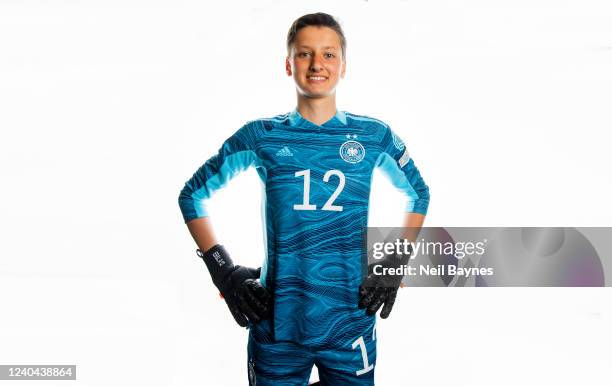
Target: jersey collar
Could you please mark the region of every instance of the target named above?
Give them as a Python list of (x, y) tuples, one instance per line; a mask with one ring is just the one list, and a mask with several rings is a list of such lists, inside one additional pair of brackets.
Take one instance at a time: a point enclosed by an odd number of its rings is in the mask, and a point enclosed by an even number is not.
[[(336, 114), (332, 118), (319, 126), (322, 127), (331, 127), (346, 126), (347, 122), (345, 113), (342, 111), (336, 110)], [(320, 127), (304, 118), (299, 112), (296, 107), (289, 115), (289, 121), (292, 126), (308, 125), (318, 127)]]

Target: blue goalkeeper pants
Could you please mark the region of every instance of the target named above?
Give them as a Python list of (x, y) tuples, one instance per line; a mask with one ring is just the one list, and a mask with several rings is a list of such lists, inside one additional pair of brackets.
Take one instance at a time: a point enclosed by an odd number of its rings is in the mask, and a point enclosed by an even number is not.
[(248, 373), (250, 386), (300, 386), (308, 384), (313, 365), (317, 366), (319, 374), (321, 385), (340, 385), (344, 386), (361, 385), (374, 385), (374, 371), (376, 356), (375, 324), (374, 319), (371, 327), (360, 336), (355, 336), (354, 340), (346, 342), (339, 342), (336, 346), (316, 347), (310, 347), (287, 341), (274, 341), (271, 331), (271, 323), (268, 319), (250, 327), (248, 347)]

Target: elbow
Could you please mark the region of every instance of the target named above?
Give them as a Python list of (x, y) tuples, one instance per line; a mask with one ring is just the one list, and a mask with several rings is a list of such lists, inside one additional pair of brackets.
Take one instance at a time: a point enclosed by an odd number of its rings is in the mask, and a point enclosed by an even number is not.
[(194, 200), (192, 196), (191, 191), (186, 184), (185, 186), (180, 192), (178, 196), (178, 205), (182, 215), (186, 224), (190, 220), (194, 218)]
[(183, 218), (186, 223), (194, 219), (202, 217), (208, 217), (208, 211), (206, 206), (207, 202), (207, 198), (201, 196), (198, 192), (194, 192), (187, 186), (179, 193), (178, 201), (179, 207), (181, 211)]
[(430, 201), (430, 194), (429, 189), (427, 185), (423, 184), (423, 187), (416, 191), (417, 195), (413, 199), (408, 205), (407, 211), (412, 212), (418, 213), (424, 215), (428, 214), (427, 213)]

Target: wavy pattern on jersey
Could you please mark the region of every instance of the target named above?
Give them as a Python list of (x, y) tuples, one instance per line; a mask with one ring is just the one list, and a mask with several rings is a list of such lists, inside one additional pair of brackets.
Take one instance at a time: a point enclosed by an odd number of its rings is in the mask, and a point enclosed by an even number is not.
[[(235, 174), (233, 168), (243, 168), (245, 163), (256, 166), (264, 184), (264, 209), (266, 258), (262, 270), (262, 280), (274, 293), (275, 304), (273, 326), (274, 338), (278, 341), (290, 341), (321, 347), (348, 347), (367, 330), (371, 331), (375, 319), (357, 308), (362, 262), (365, 255), (365, 241), (371, 180), (374, 168), (383, 166), (398, 187), (404, 190), (408, 197), (421, 201), (415, 208), (426, 209), (429, 197), (420, 197), (428, 193), (418, 171), (399, 167), (398, 161), (403, 156), (390, 129), (384, 122), (368, 117), (347, 113), (335, 117), (318, 127), (295, 112), (250, 122), (225, 143), (217, 156), (206, 163), (202, 171), (188, 182), (189, 190), (185, 196), (199, 198), (193, 192), (205, 186), (210, 194), (219, 187), (211, 182), (218, 178), (225, 183)], [(360, 142), (364, 152), (359, 162), (351, 163), (341, 157), (340, 148), (348, 140)], [(232, 158), (241, 151), (252, 155), (250, 159), (232, 163)], [(307, 203), (317, 207), (313, 210), (300, 210), (293, 206)], [(323, 209), (328, 200), (331, 205), (343, 207), (340, 211)], [(189, 212), (190, 201), (185, 206), (190, 218), (201, 214)], [(328, 182), (324, 181), (325, 173), (331, 173)], [(337, 197), (331, 203), (331, 196), (337, 193)], [(345, 185), (340, 190), (341, 180)]]
[[(358, 287), (361, 281), (361, 266), (364, 232), (367, 222), (367, 214), (371, 175), (380, 151), (380, 133), (371, 127), (362, 125), (352, 126), (316, 127), (309, 125), (295, 127), (280, 119), (264, 122), (266, 137), (258, 144), (257, 153), (260, 158), (273, 161), (267, 163), (266, 197), (268, 208), (266, 213), (268, 222), (274, 230), (274, 238), (268, 238), (268, 245), (273, 245), (274, 255), (275, 335), (277, 339), (306, 343), (312, 345), (335, 345), (354, 341), (357, 333), (373, 322), (362, 310), (357, 309)], [(354, 136), (366, 149), (366, 157), (357, 164), (348, 163), (340, 157), (339, 148), (348, 140), (347, 135)], [(340, 178), (333, 174), (326, 183), (323, 179), (328, 170), (339, 170), (344, 176), (345, 186), (332, 204), (342, 206), (342, 211), (323, 210), (323, 206), (339, 186)], [(309, 169), (309, 203), (316, 206), (316, 210), (294, 210), (294, 204), (304, 204), (305, 177), (294, 174)], [(285, 147), (291, 151), (292, 156), (276, 156), (277, 152)]]

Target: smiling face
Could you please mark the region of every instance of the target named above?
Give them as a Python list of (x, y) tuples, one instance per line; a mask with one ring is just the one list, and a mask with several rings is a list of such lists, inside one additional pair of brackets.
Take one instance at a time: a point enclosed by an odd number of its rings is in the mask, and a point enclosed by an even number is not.
[(308, 26), (299, 30), (286, 60), (286, 71), (288, 76), (293, 76), (299, 95), (311, 98), (321, 98), (334, 95), (336, 87), (340, 79), (344, 77), (346, 64), (343, 58), (340, 38), (334, 30), (328, 27), (320, 26)]

